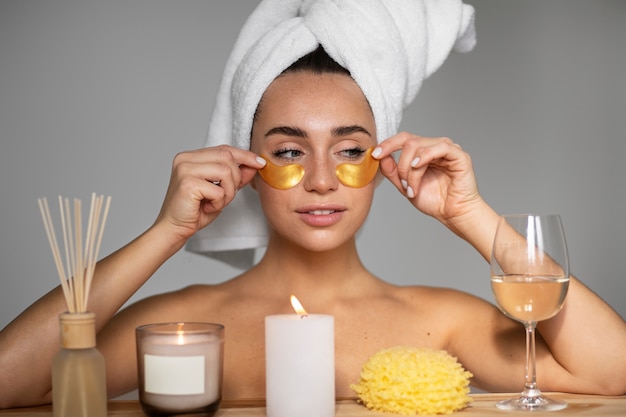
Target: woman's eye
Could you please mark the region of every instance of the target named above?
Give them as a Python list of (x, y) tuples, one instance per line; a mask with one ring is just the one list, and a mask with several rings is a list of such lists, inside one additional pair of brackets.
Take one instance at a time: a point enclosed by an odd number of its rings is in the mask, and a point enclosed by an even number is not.
[(281, 149), (279, 150), (273, 151), (272, 153), (276, 158), (285, 160), (289, 160), (296, 159), (301, 156), (302, 156), (302, 151), (295, 149)]
[(358, 147), (357, 148), (345, 149), (347, 150), (340, 151), (341, 156), (344, 158), (352, 160), (358, 160), (366, 151), (365, 149)]

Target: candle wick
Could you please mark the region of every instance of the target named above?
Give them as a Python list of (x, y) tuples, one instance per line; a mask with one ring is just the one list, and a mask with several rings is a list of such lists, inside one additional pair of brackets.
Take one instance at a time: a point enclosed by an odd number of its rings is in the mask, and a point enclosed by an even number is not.
[(300, 316), (300, 320), (301, 319), (308, 317), (308, 314), (304, 313), (306, 314), (301, 314)]

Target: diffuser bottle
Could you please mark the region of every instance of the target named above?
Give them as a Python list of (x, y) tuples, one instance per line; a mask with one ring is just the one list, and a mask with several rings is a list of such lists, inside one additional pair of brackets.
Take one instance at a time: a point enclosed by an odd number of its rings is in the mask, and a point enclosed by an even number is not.
[(60, 315), (61, 339), (61, 349), (53, 359), (52, 371), (53, 417), (106, 417), (107, 411), (106, 378), (104, 357), (96, 348), (95, 325), (95, 313), (65, 313)]

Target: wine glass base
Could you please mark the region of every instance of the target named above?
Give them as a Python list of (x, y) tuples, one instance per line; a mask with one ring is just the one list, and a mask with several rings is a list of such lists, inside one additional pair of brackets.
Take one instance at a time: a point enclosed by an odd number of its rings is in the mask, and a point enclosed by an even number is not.
[(496, 407), (501, 410), (518, 411), (552, 411), (561, 410), (567, 408), (567, 403), (561, 401), (548, 398), (542, 395), (527, 396), (523, 394), (518, 397), (513, 398), (497, 402)]

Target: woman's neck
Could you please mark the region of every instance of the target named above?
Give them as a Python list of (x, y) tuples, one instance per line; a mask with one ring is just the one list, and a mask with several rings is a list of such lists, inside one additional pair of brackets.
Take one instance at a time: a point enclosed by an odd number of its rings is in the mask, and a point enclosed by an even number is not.
[(299, 294), (308, 294), (314, 297), (335, 297), (355, 287), (351, 284), (356, 281), (363, 283), (364, 277), (372, 277), (363, 265), (358, 255), (354, 239), (348, 240), (345, 244), (330, 251), (320, 252), (310, 251), (277, 238), (270, 238), (270, 242), (262, 259), (254, 269), (254, 273), (264, 280), (277, 293), (281, 294), (293, 293), (300, 298)]

